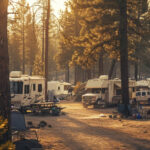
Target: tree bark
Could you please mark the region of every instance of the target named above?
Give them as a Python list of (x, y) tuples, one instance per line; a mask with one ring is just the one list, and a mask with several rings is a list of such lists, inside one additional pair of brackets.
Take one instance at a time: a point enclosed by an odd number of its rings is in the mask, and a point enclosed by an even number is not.
[(69, 77), (70, 73), (69, 70), (69, 66), (67, 64), (65, 72), (65, 81), (68, 82), (69, 82)]
[(74, 71), (74, 83), (76, 86), (77, 80), (77, 66), (75, 64)]
[(128, 47), (127, 30), (127, 0), (121, 0), (120, 3), (120, 31), (119, 29), (120, 33), (120, 53), (121, 69), (121, 78), (122, 94), (122, 100), (125, 107), (124, 114), (128, 116), (129, 114), (128, 106), (129, 102), (129, 98), (128, 83)]
[(3, 119), (8, 119), (8, 130), (4, 136), (3, 137), (3, 142), (5, 142), (11, 139), (10, 120), (10, 97), (9, 80), (9, 64), (8, 47), (7, 29), (7, 16), (8, 0), (0, 0), (0, 115), (5, 118)]
[(134, 71), (135, 79), (137, 82), (138, 78), (138, 64), (139, 63), (135, 62), (134, 67), (135, 70)]
[(114, 68), (116, 63), (116, 59), (113, 59), (111, 63), (111, 66), (109, 72), (109, 79), (111, 79), (113, 74)]
[(99, 76), (104, 74), (103, 61), (103, 52), (101, 52), (99, 56)]
[(49, 27), (50, 13), (50, 0), (46, 1), (48, 2), (47, 9), (47, 15), (46, 26), (46, 30), (45, 37), (46, 35), (45, 40), (45, 99), (46, 101), (48, 97), (47, 96), (47, 87), (48, 73), (48, 56), (49, 42)]

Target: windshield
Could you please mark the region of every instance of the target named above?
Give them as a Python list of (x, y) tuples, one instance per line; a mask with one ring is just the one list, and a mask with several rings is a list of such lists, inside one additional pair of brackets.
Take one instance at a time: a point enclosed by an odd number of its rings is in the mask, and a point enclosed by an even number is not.
[(142, 92), (142, 96), (146, 96), (146, 92)]
[(67, 91), (68, 91), (71, 86), (69, 85), (64, 85), (64, 90)]
[(141, 92), (137, 92), (136, 95), (137, 96), (141, 96)]
[(23, 82), (19, 81), (11, 81), (10, 84), (10, 90), (11, 94), (22, 94), (23, 92)]
[[(100, 93), (101, 91), (101, 89), (99, 88), (93, 88), (92, 91), (92, 93)], [(105, 92), (105, 89), (102, 91)]]

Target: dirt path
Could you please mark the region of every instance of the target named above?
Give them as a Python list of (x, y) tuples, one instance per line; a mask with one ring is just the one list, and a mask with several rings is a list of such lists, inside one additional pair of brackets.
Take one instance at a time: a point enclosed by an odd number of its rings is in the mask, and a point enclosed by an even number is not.
[[(64, 103), (60, 105), (66, 108), (64, 110), (65, 114), (58, 117), (46, 116), (32, 116), (26, 115), (26, 121), (32, 121), (35, 126), (42, 120), (47, 122), (47, 123), (52, 125), (52, 128), (46, 127), (42, 129), (38, 129), (37, 132), (39, 136), (40, 143), (43, 145), (44, 149), (51, 150), (150, 150), (150, 121), (141, 121), (113, 120), (108, 117), (109, 113), (111, 113), (111, 109), (96, 110), (83, 108), (80, 103), (74, 103), (70, 102), (68, 103)], [(107, 117), (99, 117), (102, 112)]]

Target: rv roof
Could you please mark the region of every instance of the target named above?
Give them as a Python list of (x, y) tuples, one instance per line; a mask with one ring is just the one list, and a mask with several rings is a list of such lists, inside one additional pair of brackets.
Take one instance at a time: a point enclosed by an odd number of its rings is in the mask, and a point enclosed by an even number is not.
[(10, 81), (22, 81), (29, 80), (29, 77), (23, 76), (25, 77), (15, 78), (10, 78)]
[(45, 78), (38, 76), (33, 76), (23, 75), (19, 77), (10, 77), (10, 81), (23, 81), (31, 79), (34, 80), (34, 79), (37, 80), (41, 80), (42, 79), (43, 80)]
[(57, 81), (48, 81), (48, 83), (59, 84), (68, 85), (72, 85), (70, 83)]
[(92, 79), (87, 81), (86, 88), (108, 88), (108, 80), (102, 79), (98, 78), (100, 79)]
[(29, 75), (30, 79), (35, 79), (36, 80), (40, 79), (44, 79), (44, 77), (40, 76), (30, 76)]
[(10, 72), (10, 77), (15, 78), (17, 78), (18, 76), (18, 78), (22, 76), (22, 72), (20, 71), (14, 71)]
[(149, 84), (147, 80), (141, 80), (136, 82), (136, 86), (145, 86), (143, 87), (147, 86), (148, 88)]

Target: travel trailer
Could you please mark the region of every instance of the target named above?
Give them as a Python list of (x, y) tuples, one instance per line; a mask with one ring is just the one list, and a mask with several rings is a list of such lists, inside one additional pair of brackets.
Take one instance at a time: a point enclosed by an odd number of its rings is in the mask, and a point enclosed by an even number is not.
[[(94, 79), (88, 80), (87, 84), (86, 85), (87, 94), (82, 95), (82, 102), (85, 107), (87, 107), (89, 105), (93, 105), (95, 106), (100, 105), (104, 106), (107, 105), (118, 104), (121, 100), (121, 80), (117, 78), (112, 80), (109, 80), (107, 75), (103, 75), (96, 79)], [(134, 90), (135, 85), (135, 81), (131, 80), (129, 82), (129, 96), (131, 97)]]
[(64, 98), (72, 93), (69, 92), (70, 87), (71, 89), (71, 84), (66, 82), (54, 81), (49, 81), (47, 84), (48, 96), (50, 97), (55, 96), (59, 98)]
[(12, 106), (18, 109), (19, 109), (23, 106), (28, 106), (33, 103), (40, 101), (44, 101), (45, 82), (45, 80), (43, 77), (37, 76), (33, 76), (23, 75), (22, 72), (18, 71), (14, 71), (10, 73), (10, 84), (11, 100)]
[(137, 81), (135, 86), (135, 90), (132, 94), (132, 103), (148, 104), (150, 104), (150, 79), (148, 78), (149, 79)]

